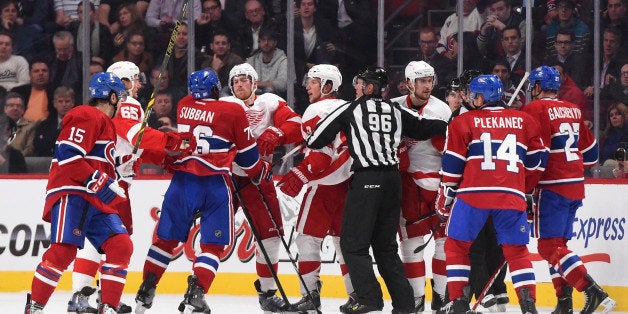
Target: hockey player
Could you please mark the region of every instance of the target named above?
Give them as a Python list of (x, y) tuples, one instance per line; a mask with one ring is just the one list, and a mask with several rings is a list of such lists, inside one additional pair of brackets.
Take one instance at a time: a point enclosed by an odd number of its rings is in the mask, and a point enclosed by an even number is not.
[(554, 314), (572, 313), (572, 292), (574, 287), (585, 294), (585, 304), (581, 314), (593, 313), (601, 304), (604, 308), (603, 313), (613, 309), (616, 303), (591, 277), (578, 255), (568, 248), (567, 241), (572, 238), (574, 217), (584, 198), (584, 168), (592, 166), (598, 161), (598, 146), (595, 137), (584, 124), (581, 111), (577, 105), (557, 99), (557, 93), (560, 86), (560, 75), (554, 67), (542, 66), (533, 70), (529, 78), (529, 89), (534, 100), (522, 109), (532, 115), (542, 127), (541, 132), (544, 143), (551, 149), (547, 167), (540, 180), (535, 194), (538, 199), (538, 204), (534, 214), (534, 236), (538, 238), (538, 252), (549, 263), (552, 280), (558, 301)]
[(518, 295), (522, 313), (536, 314), (535, 302), (536, 292), (535, 277), (526, 245), (529, 241), (529, 227), (527, 221), (525, 191), (531, 190), (536, 183), (547, 158), (547, 150), (543, 145), (536, 121), (526, 113), (503, 108), (503, 85), (495, 75), (480, 75), (472, 80), (469, 86), (469, 105), (474, 109), (457, 117), (450, 122), (442, 165), (442, 177), (437, 200), (437, 209), (442, 217), (450, 216), (446, 227), (447, 237), (445, 245), (449, 296), (452, 301), (436, 313), (470, 313), (470, 289), (468, 282), (470, 265), (469, 248), (488, 218), (492, 217), (499, 242), (510, 268), (514, 287)]
[(127, 269), (133, 248), (129, 235), (121, 220), (115, 203), (126, 197), (125, 193), (116, 180), (114, 157), (115, 153), (116, 135), (111, 119), (115, 113), (118, 103), (126, 97), (125, 87), (121, 80), (111, 73), (99, 72), (90, 79), (89, 87), (91, 100), (88, 105), (78, 106), (69, 111), (62, 121), (62, 128), (57, 141), (49, 177), (43, 219), (51, 223), (51, 245), (42, 258), (42, 262), (37, 266), (25, 310), (27, 314), (43, 313), (43, 309), (56, 287), (63, 272), (75, 258), (78, 248), (83, 248), (86, 239), (106, 254), (106, 259), (100, 269), (101, 273), (102, 297), (98, 313), (113, 314), (118, 306), (126, 279)]
[[(234, 66), (231, 70), (229, 76), (229, 83), (233, 96), (224, 97), (220, 99), (241, 104), (246, 113), (252, 134), (255, 138), (261, 155), (268, 161), (272, 161), (272, 156), (277, 146), (302, 142), (300, 128), (301, 118), (287, 104), (285, 100), (276, 95), (269, 93), (265, 93), (259, 96), (254, 93), (257, 88), (258, 74), (250, 64), (244, 63)], [(272, 267), (277, 271), (279, 259), (279, 250), (281, 242), (280, 236), (283, 236), (283, 222), (275, 187), (273, 181), (263, 181), (258, 185), (250, 184), (250, 180), (243, 169), (234, 163), (233, 172), (240, 195), (253, 220), (256, 229), (260, 234), (263, 246), (272, 262)], [(262, 252), (258, 249), (256, 253), (256, 270), (259, 278), (254, 284), (258, 292), (261, 310), (275, 312), (288, 309), (289, 304), (285, 304), (284, 300), (275, 294), (278, 288)]]
[[(140, 164), (136, 157), (131, 155), (136, 140), (140, 125), (144, 118), (144, 112), (140, 104), (136, 99), (138, 91), (142, 86), (139, 69), (134, 63), (127, 61), (120, 61), (113, 64), (106, 71), (112, 73), (122, 80), (127, 92), (127, 98), (119, 104), (118, 109), (113, 119), (117, 137), (116, 147), (117, 173), (120, 178), (119, 184), (125, 191), (127, 196), (132, 179), (135, 174), (135, 169), (139, 169)], [(88, 243), (77, 253), (72, 276), (72, 286), (74, 293), (68, 304), (68, 313), (94, 313), (95, 309), (88, 304), (88, 297), (97, 290), (90, 286), (93, 282), (101, 261), (101, 254)], [(161, 165), (165, 156), (165, 150), (177, 153), (184, 152), (194, 146), (189, 144), (190, 139), (190, 133), (166, 133), (147, 127), (145, 131), (138, 155), (142, 157), (142, 162)], [(120, 202), (116, 206), (130, 236), (133, 232), (130, 198)], [(117, 313), (131, 313), (131, 307), (121, 302)]]
[(185, 313), (210, 313), (209, 307), (205, 301), (205, 295), (213, 282), (220, 262), (219, 258), (225, 247), (234, 240), (234, 224), (233, 183), (230, 177), (233, 162), (239, 165), (252, 180), (253, 184), (258, 184), (263, 180), (271, 180), (270, 164), (260, 159), (254, 137), (251, 135), (246, 114), (242, 107), (235, 103), (218, 100), (220, 85), (217, 75), (211, 70), (200, 70), (192, 73), (189, 78), (188, 87), (192, 93), (179, 101), (177, 112), (178, 130), (184, 132), (192, 132), (196, 138), (197, 145), (193, 153), (176, 156), (169, 167), (174, 173), (163, 202), (161, 215), (156, 233), (156, 239), (149, 250), (144, 266), (143, 281), (136, 295), (136, 313), (142, 313), (152, 305), (156, 287), (173, 255), (173, 251), (178, 244), (187, 240), (188, 232), (196, 216), (200, 218), (200, 252), (197, 256), (192, 268), (193, 274), (188, 277), (188, 288), (178, 310)]
[[(345, 135), (338, 134), (332, 143), (320, 149), (306, 151), (304, 159), (287, 173), (278, 184), (282, 192), (291, 197), (297, 196), (304, 185), (308, 185), (301, 204), (296, 229), (298, 233), (295, 241), (299, 252), (299, 271), (303, 277), (306, 287), (301, 286), (302, 299), (294, 304), (294, 310), (301, 312), (320, 310), (320, 292), (321, 244), (327, 234), (331, 235), (333, 240), (347, 292), (351, 296), (353, 289), (340, 249), (339, 241), (344, 203), (344, 196), (347, 192), (351, 161), (347, 148)], [(303, 137), (308, 137), (321, 119), (346, 102), (336, 98), (343, 77), (337, 67), (329, 64), (314, 65), (308, 72), (306, 88), (310, 103), (303, 114), (301, 129)], [(354, 297), (350, 297), (348, 302), (340, 307), (341, 311), (352, 304)]]
[[(415, 249), (425, 243), (424, 236), (433, 232), (435, 241), (435, 251), (432, 261), (433, 285), (432, 310), (440, 309), (445, 302), (446, 280), (444, 244), (444, 223), (441, 227), (435, 211), (435, 204), (440, 178), (438, 172), (441, 167), (441, 162), (445, 139), (445, 133), (423, 141), (419, 141), (406, 136), (402, 137), (402, 143), (400, 147), (400, 159), (408, 158), (408, 162), (401, 162), (400, 165), (409, 165), (404, 169), (400, 169), (402, 177), (402, 213), (399, 229), (401, 256), (406, 271), (406, 275), (414, 291), (415, 303), (415, 312), (423, 312), (425, 304), (425, 277), (426, 273), (423, 250), (414, 253)], [(434, 68), (424, 61), (412, 61), (405, 67), (405, 76), (409, 94), (390, 100), (424, 115), (447, 122), (451, 119), (452, 110), (447, 104), (431, 95), (433, 89), (436, 83)]]

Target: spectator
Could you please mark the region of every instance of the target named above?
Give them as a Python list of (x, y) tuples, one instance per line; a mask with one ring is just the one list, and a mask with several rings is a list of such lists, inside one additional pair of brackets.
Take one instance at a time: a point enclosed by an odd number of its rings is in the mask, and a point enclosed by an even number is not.
[(33, 150), (32, 145), (36, 123), (23, 117), (25, 110), (24, 100), (21, 95), (14, 92), (9, 92), (5, 98), (5, 114), (15, 122), (15, 127), (12, 133), (10, 144), (13, 148), (19, 151), (23, 156), (27, 156), (31, 154)]
[[(477, 0), (463, 0), (463, 31), (475, 33), (481, 30), (483, 19), (477, 9)], [(452, 13), (445, 21), (440, 30), (440, 37), (437, 49), (438, 53), (445, 53), (448, 38), (458, 31), (458, 18), (457, 13)]]
[(510, 70), (509, 65), (506, 61), (502, 60), (497, 60), (494, 64), (492, 68), (492, 73), (499, 78), (502, 83), (504, 87), (503, 101), (507, 104), (513, 96), (515, 97), (510, 107), (510, 108), (515, 109), (520, 109), (525, 103), (525, 93), (522, 88), (516, 95), (513, 95), (516, 89), (516, 84), (520, 82), (514, 82), (510, 79)]
[[(82, 90), (82, 55), (74, 50), (74, 36), (68, 31), (57, 31), (53, 37), (53, 45), (55, 49), (54, 55), (49, 55), (47, 63), (49, 65), (50, 77), (50, 85), (53, 90), (60, 86), (70, 87), (74, 90)], [(75, 101), (81, 103), (80, 95), (77, 93)]]
[(28, 63), (24, 57), (17, 55), (13, 55), (13, 37), (8, 33), (4, 32), (0, 32), (0, 73), (3, 73), (0, 77), (0, 87), (3, 87), (7, 91), (16, 86), (27, 84), (29, 83), (28, 72)]
[(154, 64), (153, 56), (145, 49), (146, 45), (146, 40), (144, 36), (141, 32), (132, 32), (127, 35), (125, 45), (125, 49), (121, 51), (116, 55), (112, 59), (113, 62), (124, 61), (128, 61), (132, 62), (137, 65), (142, 73), (147, 73), (151, 69)]
[[(149, 3), (145, 18), (147, 26), (154, 30), (155, 36), (157, 43), (154, 51), (162, 51), (166, 49), (175, 23), (181, 12), (183, 4), (187, 0), (154, 0)], [(198, 17), (201, 11), (201, 5), (200, 0), (192, 0), (187, 6), (188, 11), (196, 18)]]
[[(97, 21), (95, 14), (95, 8), (93, 3), (89, 2), (90, 9), (89, 14), (90, 34), (91, 38), (90, 45), (90, 56), (96, 56), (102, 59), (107, 64), (111, 62), (114, 52), (113, 38), (107, 26)], [(84, 26), (83, 19), (83, 2), (79, 3), (77, 7), (78, 17), (79, 22), (74, 24), (70, 29), (70, 31), (76, 39), (75, 48), (77, 52), (83, 52), (83, 30)]]
[(202, 68), (210, 68), (217, 73), (220, 81), (220, 85), (225, 89), (228, 89), (229, 72), (233, 66), (243, 63), (245, 61), (240, 56), (232, 52), (231, 51), (231, 43), (230, 38), (227, 32), (220, 30), (215, 31), (211, 45), (210, 43), (211, 52), (210, 56), (202, 63)]
[[(170, 87), (177, 90), (177, 95), (183, 95), (187, 93), (187, 78), (189, 77), (187, 68), (188, 50), (188, 25), (184, 23), (181, 24), (176, 38), (174, 44), (174, 49), (167, 66), (167, 70), (170, 76)], [(203, 61), (204, 61), (204, 57), (201, 52), (193, 47), (195, 56), (195, 62), (194, 69), (200, 69)]]
[(14, 41), (14, 54), (29, 58), (36, 54), (35, 48), (35, 44), (41, 36), (42, 29), (34, 25), (24, 23), (23, 19), (18, 18), (18, 3), (14, 0), (4, 0), (0, 2), (0, 9), (1, 13), (0, 18), (0, 29), (13, 35)]
[(102, 63), (95, 61), (91, 61), (89, 67), (89, 74), (90, 78), (95, 74), (99, 72), (104, 72), (104, 66)]
[(177, 132), (177, 125), (176, 121), (173, 117), (169, 116), (163, 116), (159, 118), (158, 119), (158, 125), (160, 125), (159, 130), (165, 132)]
[(581, 54), (573, 52), (574, 40), (573, 33), (567, 29), (562, 29), (558, 31), (554, 44), (556, 52), (556, 56), (548, 56), (545, 60), (544, 64), (555, 64), (559, 61), (563, 66), (564, 70), (582, 90), (590, 84), (592, 70), (590, 59), (588, 54)]
[[(245, 5), (248, 0), (230, 0), (226, 1), (221, 1), (224, 13), (231, 17), (233, 21), (239, 25), (243, 24), (246, 20)], [(274, 13), (274, 9), (275, 5), (272, 3), (277, 3), (280, 1), (272, 0), (260, 0), (260, 1), (264, 7), (264, 11), (268, 14), (272, 15)], [(285, 2), (281, 1), (281, 6), (285, 7)]]
[(419, 41), (418, 43), (419, 47), (418, 60), (426, 62), (435, 69), (437, 78), (433, 93), (435, 97), (442, 99), (444, 98), (445, 94), (444, 92), (449, 81), (445, 79), (449, 68), (451, 68), (450, 61), (444, 54), (441, 54), (436, 51), (436, 47), (439, 39), (435, 30), (430, 27), (422, 27), (419, 32)]
[(55, 18), (54, 5), (53, 1), (45, 0), (32, 0), (28, 1), (20, 1), (18, 16), (18, 21), (22, 20), (25, 25), (33, 25), (38, 29), (47, 33), (55, 27)]
[[(524, 52), (522, 39), (520, 31), (518, 27), (511, 27), (503, 29), (502, 33), (502, 47), (505, 54), (505, 59), (510, 66), (511, 74), (511, 80), (514, 82), (519, 82), (525, 73), (525, 52)], [(532, 63), (531, 67), (534, 68), (538, 63), (532, 55)]]
[(54, 0), (54, 9), (56, 13), (56, 17), (55, 21), (58, 27), (65, 30), (69, 30), (71, 23), (78, 21), (77, 5), (83, 0)]
[[(458, 40), (457, 33), (453, 33), (447, 40), (447, 49), (444, 55), (448, 61), (442, 66), (442, 71), (443, 77), (437, 79), (446, 82), (450, 82), (457, 77)], [(480, 57), (478, 52), (473, 33), (465, 32), (463, 35), (464, 55), (463, 59), (465, 60), (464, 66), (464, 70), (481, 69), (485, 68), (483, 61)], [(447, 84), (440, 84), (438, 86), (439, 90), (433, 92), (434, 95), (444, 98), (446, 94)]]
[[(621, 69), (622, 65), (628, 60), (624, 55), (620, 49), (622, 41), (622, 34), (618, 29), (610, 28), (605, 29), (603, 35), (602, 60), (600, 75), (600, 87), (602, 88), (617, 80), (615, 79), (621, 75), (616, 71)], [(590, 85), (584, 89), (585, 96), (589, 97), (593, 96), (594, 89), (592, 85)]]
[(202, 0), (202, 12), (198, 19), (195, 21), (196, 25), (195, 32), (195, 42), (196, 48), (201, 50), (208, 49), (211, 43), (215, 31), (221, 29), (229, 32), (230, 38), (236, 39), (237, 29), (237, 25), (229, 15), (224, 13), (220, 0)]
[(278, 29), (271, 19), (267, 17), (265, 8), (259, 0), (248, 0), (245, 4), (245, 17), (246, 19), (244, 25), (240, 28), (238, 37), (239, 41), (237, 44), (233, 40), (234, 48), (234, 52), (244, 58), (249, 57), (259, 49), (259, 36), (262, 28), (269, 28), (273, 27)]
[[(601, 28), (603, 29), (611, 27), (619, 29), (622, 34), (628, 34), (628, 18), (626, 14), (628, 8), (628, 4), (626, 0), (607, 0), (606, 9), (602, 17), (601, 22)], [(626, 48), (626, 42), (622, 42), (622, 48)]]
[(35, 127), (32, 145), (33, 149), (31, 156), (46, 157), (52, 157), (54, 153), (55, 143), (61, 129), (61, 122), (66, 113), (75, 106), (75, 93), (70, 87), (60, 86), (54, 92), (54, 99), (53, 103), (55, 110), (48, 117), (48, 118), (38, 123), (36, 127)]
[(120, 6), (129, 3), (133, 3), (138, 14), (138, 16), (144, 17), (146, 13), (150, 0), (101, 0), (97, 10), (98, 21), (104, 25), (106, 25), (110, 31), (111, 35), (118, 33), (120, 29), (120, 24), (118, 20), (118, 13)]
[(615, 154), (621, 143), (628, 143), (628, 123), (625, 122), (628, 117), (628, 107), (623, 103), (613, 103), (609, 108), (607, 116), (607, 125), (600, 139), (600, 164), (606, 166), (615, 164)]
[(558, 91), (558, 99), (571, 102), (577, 105), (581, 110), (584, 122), (586, 126), (590, 129), (592, 128), (593, 124), (592, 122), (593, 118), (592, 114), (593, 112), (591, 104), (588, 101), (582, 90), (578, 87), (568, 74), (565, 73), (563, 66), (559, 63), (554, 64), (549, 64), (555, 68), (556, 68), (560, 75), (561, 79), (561, 84)]
[[(174, 103), (172, 94), (166, 91), (157, 91), (155, 95), (155, 99), (152, 112), (148, 120), (148, 126), (152, 128), (157, 129), (164, 131), (162, 128), (164, 126), (162, 118), (167, 117), (171, 118), (174, 123), (176, 128), (176, 109), (173, 105)], [(167, 125), (165, 130), (170, 130)]]
[(24, 173), (28, 171), (24, 157), (21, 152), (10, 146), (9, 142), (11, 139), (12, 131), (15, 127), (15, 122), (5, 115), (0, 115), (0, 129), (2, 132), (0, 135), (0, 173)]
[(546, 30), (546, 57), (554, 57), (556, 54), (554, 43), (555, 43), (557, 34), (560, 29), (570, 29), (574, 36), (573, 51), (580, 54), (585, 53), (589, 53), (591, 40), (591, 34), (589, 28), (584, 21), (583, 21), (576, 16), (575, 4), (573, 0), (557, 0), (556, 2), (558, 18), (549, 25)]
[(477, 38), (477, 45), (481, 54), (491, 60), (506, 56), (499, 42), (503, 29), (510, 27), (518, 27), (522, 36), (522, 41), (525, 41), (525, 21), (523, 17), (512, 8), (511, 0), (490, 0), (488, 6), (488, 15), (485, 22), (480, 29), (480, 33)]
[(154, 37), (154, 30), (147, 26), (142, 15), (140, 15), (135, 4), (126, 2), (128, 3), (121, 4), (118, 9), (118, 20), (119, 26), (113, 36), (114, 45), (116, 48), (116, 53), (124, 49), (124, 45), (128, 39), (130, 33), (139, 33), (143, 34), (147, 45), (146, 50), (150, 52), (163, 53), (156, 50)]
[(161, 68), (161, 66), (157, 64), (151, 71), (147, 84), (143, 88), (139, 90), (138, 95), (138, 101), (145, 107), (149, 101), (154, 90), (155, 94), (159, 92), (167, 92), (171, 94), (173, 98), (173, 103), (176, 104), (181, 98), (187, 94), (187, 89), (185, 93), (181, 94), (179, 90), (172, 88), (170, 85), (169, 73), (167, 69), (163, 71), (161, 80), (158, 88), (155, 89), (158, 79)]
[(257, 87), (261, 93), (274, 93), (284, 98), (287, 89), (288, 75), (287, 57), (284, 51), (277, 47), (278, 38), (279, 34), (272, 29), (265, 28), (259, 31), (259, 50), (250, 57), (247, 62), (252, 65), (259, 76)]
[(42, 60), (35, 60), (30, 65), (29, 77), (31, 83), (14, 87), (11, 91), (16, 92), (22, 96), (26, 105), (26, 111), (24, 114), (24, 118), (35, 122), (43, 120), (47, 118), (51, 112), (54, 112), (54, 108), (52, 105), (53, 101), (52, 97), (53, 93), (50, 84), (49, 66)]

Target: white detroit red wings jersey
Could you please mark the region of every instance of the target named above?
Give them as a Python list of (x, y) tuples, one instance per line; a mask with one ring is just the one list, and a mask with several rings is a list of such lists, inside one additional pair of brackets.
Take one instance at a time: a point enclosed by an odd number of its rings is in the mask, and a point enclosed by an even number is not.
[[(341, 131), (330, 144), (320, 149), (315, 152), (323, 153), (331, 157), (331, 165), (324, 171), (315, 176), (313, 180), (310, 180), (309, 184), (335, 185), (346, 181), (351, 175), (351, 170), (352, 160), (349, 153), (345, 135)], [(339, 99), (331, 99), (323, 99), (309, 105), (306, 109), (302, 116), (301, 130), (303, 138), (307, 138), (314, 130), (318, 122), (347, 101)], [(306, 149), (306, 160), (310, 155), (310, 149)], [(314, 158), (313, 154), (310, 158)]]
[(541, 135), (545, 144), (550, 150), (546, 171), (542, 175), (539, 183), (540, 187), (551, 190), (569, 199), (584, 199), (584, 167), (594, 166), (598, 159), (598, 145), (594, 136), (583, 122), (582, 113), (578, 106), (572, 103), (555, 99), (541, 99), (530, 102), (522, 110), (533, 116), (541, 126)]
[(526, 210), (525, 192), (532, 190), (538, 180), (538, 173), (543, 170), (548, 153), (541, 139), (538, 125), (534, 119), (525, 112), (497, 107), (486, 107), (482, 109), (469, 111), (453, 119), (449, 124), (445, 150), (442, 163), (442, 184), (458, 186), (456, 197), (462, 199), (474, 207), (488, 209), (511, 209)]
[(62, 120), (62, 128), (56, 142), (46, 192), (46, 198), (43, 216), (44, 220), (50, 222), (51, 207), (65, 194), (77, 194), (84, 198), (91, 204), (105, 213), (118, 213), (113, 206), (116, 202), (105, 204), (92, 193), (88, 193), (85, 182), (97, 169), (115, 179), (114, 160), (116, 136), (112, 119), (91, 105), (80, 105), (70, 110)]
[(177, 111), (178, 132), (192, 132), (197, 139), (197, 149), (189, 156), (182, 157), (173, 163), (172, 169), (191, 173), (200, 176), (204, 176), (220, 174), (230, 175), (234, 160), (244, 171), (251, 170), (258, 162), (259, 156), (255, 139), (251, 133), (244, 109), (236, 103), (212, 99), (195, 100), (190, 94), (179, 100)]
[[(439, 186), (440, 178), (439, 171), (441, 167), (442, 153), (444, 148), (445, 136), (439, 135), (435, 135), (431, 139), (423, 141), (419, 141), (405, 136), (402, 138), (403, 144), (408, 147), (409, 164), (408, 171), (412, 176), (416, 184), (422, 188), (433, 191), (437, 191)], [(431, 95), (426, 104), (420, 107), (417, 112), (431, 119), (437, 119), (445, 121), (449, 121), (452, 113), (450, 108), (446, 103)], [(413, 109), (409, 95), (395, 98), (390, 100), (408, 108)]]

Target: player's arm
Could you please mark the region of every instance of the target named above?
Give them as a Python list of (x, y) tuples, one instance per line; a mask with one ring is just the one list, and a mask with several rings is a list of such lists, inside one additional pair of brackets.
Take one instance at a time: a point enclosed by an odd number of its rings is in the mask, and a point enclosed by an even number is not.
[(580, 121), (580, 130), (578, 140), (578, 148), (581, 153), (583, 157), (583, 165), (586, 167), (591, 167), (595, 165), (598, 161), (599, 156), (599, 152), (598, 143), (593, 134), (583, 121)]
[(237, 165), (243, 169), (254, 184), (258, 184), (263, 180), (269, 181), (272, 176), (272, 166), (267, 162), (261, 159), (258, 150), (255, 139), (251, 133), (249, 124), (244, 111), (241, 107), (234, 106), (234, 113), (235, 117), (233, 119), (234, 124), (233, 128), (234, 132), (234, 144), (237, 151), (234, 160)]
[(347, 124), (346, 122), (345, 115), (351, 107), (353, 109), (352, 103), (347, 102), (336, 109), (323, 119), (317, 123), (316, 127), (307, 139), (307, 147), (315, 149), (319, 149), (324, 147), (331, 143), (336, 137), (337, 133), (344, 129)]
[(65, 171), (62, 172), (73, 181), (81, 185), (95, 170), (85, 159), (86, 154), (91, 151), (95, 145), (96, 141), (101, 129), (106, 126), (101, 124), (99, 119), (94, 119), (90, 115), (89, 117), (75, 114), (69, 114), (64, 118), (61, 130), (56, 143), (56, 147), (54, 151), (54, 159), (58, 162), (58, 166)]
[(531, 117), (524, 120), (528, 138), (527, 142), (528, 142), (527, 150), (523, 162), (526, 174), (525, 192), (529, 192), (534, 189), (540, 179), (542, 174), (545, 170), (549, 154), (549, 150), (545, 145), (540, 135), (540, 127), (536, 121)]
[(281, 180), (278, 184), (282, 192), (289, 196), (294, 197), (299, 194), (303, 186), (313, 179), (319, 174), (327, 169), (331, 164), (333, 151), (328, 145), (326, 147), (320, 150), (310, 151), (300, 163), (283, 176)]
[(281, 103), (275, 112), (273, 119), (274, 125), (281, 129), (285, 136), (284, 143), (282, 144), (290, 144), (297, 143), (303, 141), (303, 139), (300, 128), (301, 128), (301, 117), (289, 107), (285, 103)]
[(408, 108), (405, 108), (397, 103), (393, 103), (393, 106), (397, 107), (401, 112), (402, 126), (402, 134), (418, 140), (426, 140), (436, 135), (444, 136), (447, 128), (447, 122), (436, 118), (428, 118), (425, 116), (421, 116)]

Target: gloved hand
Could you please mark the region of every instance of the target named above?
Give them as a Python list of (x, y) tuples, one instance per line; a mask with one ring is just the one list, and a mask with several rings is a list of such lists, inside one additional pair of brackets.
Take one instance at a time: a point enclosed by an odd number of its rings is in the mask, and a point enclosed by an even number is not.
[(307, 170), (307, 166), (302, 163), (297, 166), (292, 168), (289, 172), (284, 175), (277, 185), (283, 193), (293, 198), (298, 195), (304, 185), (308, 183), (310, 180), (311, 173)]
[(124, 189), (119, 186), (117, 182), (106, 174), (96, 169), (92, 175), (85, 180), (85, 185), (89, 193), (92, 193), (106, 204), (107, 204), (114, 200), (117, 195), (125, 199), (126, 197)]
[(535, 194), (529, 193), (531, 194), (525, 194), (526, 203), (527, 205), (526, 210), (528, 223), (532, 223), (534, 219), (536, 204), (536, 199), (534, 195)]
[(441, 220), (447, 220), (450, 214), (452, 204), (456, 194), (457, 186), (449, 186), (441, 184), (439, 188), (437, 197), (436, 202), (436, 210)]
[(116, 172), (120, 178), (127, 178), (135, 176), (135, 163), (139, 160), (139, 156), (135, 154), (127, 154), (129, 155), (116, 156), (115, 158), (116, 168)]
[(264, 156), (273, 154), (275, 149), (279, 145), (283, 145), (285, 136), (282, 130), (274, 126), (270, 126), (259, 136), (257, 140), (257, 144), (260, 155), (264, 155)]
[(166, 132), (167, 139), (165, 149), (172, 152), (178, 152), (191, 154), (195, 150), (197, 145), (196, 141), (196, 137), (190, 132), (182, 132), (178, 133), (170, 132)]
[(406, 145), (402, 142), (399, 147), (398, 149), (399, 169), (401, 171), (407, 171), (410, 165), (410, 163), (408, 151), (408, 146)]
[(268, 182), (273, 179), (272, 178), (273, 173), (272, 170), (272, 165), (268, 162), (262, 159), (260, 159), (261, 164), (262, 163), (260, 172), (255, 176), (251, 178), (251, 182), (256, 185), (258, 185), (263, 182)]

